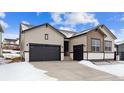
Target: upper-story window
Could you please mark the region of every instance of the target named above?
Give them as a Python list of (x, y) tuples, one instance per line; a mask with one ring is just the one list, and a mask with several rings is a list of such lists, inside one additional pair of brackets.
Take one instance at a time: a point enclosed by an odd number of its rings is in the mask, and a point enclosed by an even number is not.
[(45, 34), (45, 38), (44, 36), (45, 40), (48, 40), (48, 34)]
[(91, 39), (91, 48), (92, 52), (100, 52), (100, 40), (98, 39)]
[(110, 41), (105, 41), (105, 51), (112, 51), (112, 42)]

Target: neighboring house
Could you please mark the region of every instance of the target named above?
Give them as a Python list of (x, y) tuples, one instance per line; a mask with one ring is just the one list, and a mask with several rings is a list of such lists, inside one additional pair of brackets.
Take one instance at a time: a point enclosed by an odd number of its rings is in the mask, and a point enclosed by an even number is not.
[(124, 41), (120, 41), (122, 42), (117, 42), (116, 44), (117, 56), (119, 57), (118, 60), (124, 60)]
[(3, 29), (1, 25), (0, 26), (0, 56), (2, 56), (2, 37)]
[(42, 61), (47, 60), (45, 61), (60, 60), (65, 60), (66, 56), (67, 57), (73, 60), (113, 60), (114, 58), (114, 41), (116, 38), (110, 30), (104, 25), (100, 25), (95, 27), (78, 33), (76, 32), (69, 31), (63, 30), (59, 30), (47, 23), (44, 24), (36, 26), (29, 26), (25, 24), (21, 24), (20, 27), (20, 39), (21, 53), (23, 57), (24, 57), (26, 61)]
[(11, 39), (5, 38), (3, 41), (2, 48), (5, 49), (15, 50), (19, 50), (19, 39), (18, 38), (16, 39)]

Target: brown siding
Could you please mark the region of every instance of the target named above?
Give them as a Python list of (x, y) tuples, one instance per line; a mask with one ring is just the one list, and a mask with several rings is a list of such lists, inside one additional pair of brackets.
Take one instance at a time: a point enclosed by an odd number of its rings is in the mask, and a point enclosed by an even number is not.
[(96, 30), (92, 30), (94, 31), (91, 31), (87, 33), (88, 39), (88, 51), (91, 52), (91, 39), (94, 38), (99, 39), (101, 44), (100, 45), (100, 52), (103, 52), (104, 48), (103, 49), (104, 41), (104, 34), (100, 31)]

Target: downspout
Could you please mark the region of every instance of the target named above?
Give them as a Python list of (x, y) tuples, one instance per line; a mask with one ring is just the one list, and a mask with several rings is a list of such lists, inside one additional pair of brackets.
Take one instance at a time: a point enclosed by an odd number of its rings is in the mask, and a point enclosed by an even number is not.
[(21, 35), (21, 23), (19, 26), (19, 45), (20, 47)]
[(87, 61), (88, 59), (88, 35), (86, 35), (87, 37)]
[(0, 23), (0, 49), (1, 47), (0, 52), (0, 56), (4, 56), (2, 54), (2, 46), (3, 42), (2, 44), (3, 39), (2, 41), (3, 37), (2, 39), (2, 33), (4, 33), (4, 29), (2, 27)]
[[(103, 60), (105, 60), (105, 43), (104, 45), (105, 41), (105, 35), (103, 38)], [(100, 27), (98, 28), (101, 29), (102, 29), (103, 25)]]
[(105, 48), (104, 50), (105, 47), (104, 45), (105, 41), (104, 40), (105, 36), (103, 39), (103, 60), (105, 60)]
[(2, 56), (2, 32), (0, 32), (0, 49), (1, 47), (0, 52), (0, 56)]

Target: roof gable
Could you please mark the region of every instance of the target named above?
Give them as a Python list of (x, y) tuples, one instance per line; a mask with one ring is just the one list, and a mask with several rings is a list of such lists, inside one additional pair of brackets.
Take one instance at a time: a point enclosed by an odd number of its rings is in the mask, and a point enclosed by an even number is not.
[(87, 34), (88, 33), (95, 30), (98, 31), (99, 31), (106, 36), (106, 34), (100, 29), (98, 28), (102, 25), (98, 25), (98, 26), (85, 30), (73, 35), (72, 38), (75, 37)]
[(103, 25), (99, 25), (95, 27), (88, 29), (73, 35), (72, 37), (76, 37), (82, 35), (84, 35), (91, 31), (95, 30), (100, 31), (106, 36), (107, 36), (106, 33), (100, 28), (105, 28), (105, 30), (113, 37), (111, 38), (117, 39), (117, 38), (106, 26), (102, 24)]
[(70, 31), (64, 30), (58, 30), (62, 33), (68, 38), (72, 37), (73, 35), (77, 33), (77, 32)]
[[(117, 37), (108, 29), (105, 25), (101, 25), (99, 28), (104, 32), (103, 29), (105, 29), (105, 31), (109, 33), (110, 35), (110, 37), (111, 35), (113, 39), (117, 39)], [(101, 28), (102, 28), (102, 29), (101, 29)]]
[(54, 30), (61, 35), (65, 37), (66, 36), (62, 33), (60, 31), (49, 24), (47, 23), (41, 25), (35, 26), (32, 27), (22, 31), (22, 33), (24, 33), (33, 29), (38, 28), (44, 26), (52, 28)]
[(104, 25), (99, 25), (95, 27), (82, 31), (78, 33), (76, 32), (63, 30), (59, 30), (55, 28), (49, 24), (47, 23), (43, 23), (45, 24), (34, 26), (25, 24), (21, 24), (27, 27), (25, 28), (27, 29), (25, 29), (21, 32), (24, 33), (33, 29), (38, 28), (44, 26), (48, 27), (49, 26), (50, 27), (58, 33), (65, 37), (66, 38), (71, 38), (86, 34), (89, 32), (94, 30), (101, 31), (101, 33), (102, 33), (106, 36), (107, 36), (105, 32), (103, 31), (103, 27), (105, 29), (107, 33), (108, 33), (113, 37), (111, 38), (117, 39), (117, 37)]
[(33, 27), (35, 26), (31, 25), (30, 25), (22, 23), (20, 25), (20, 30), (23, 31)]

